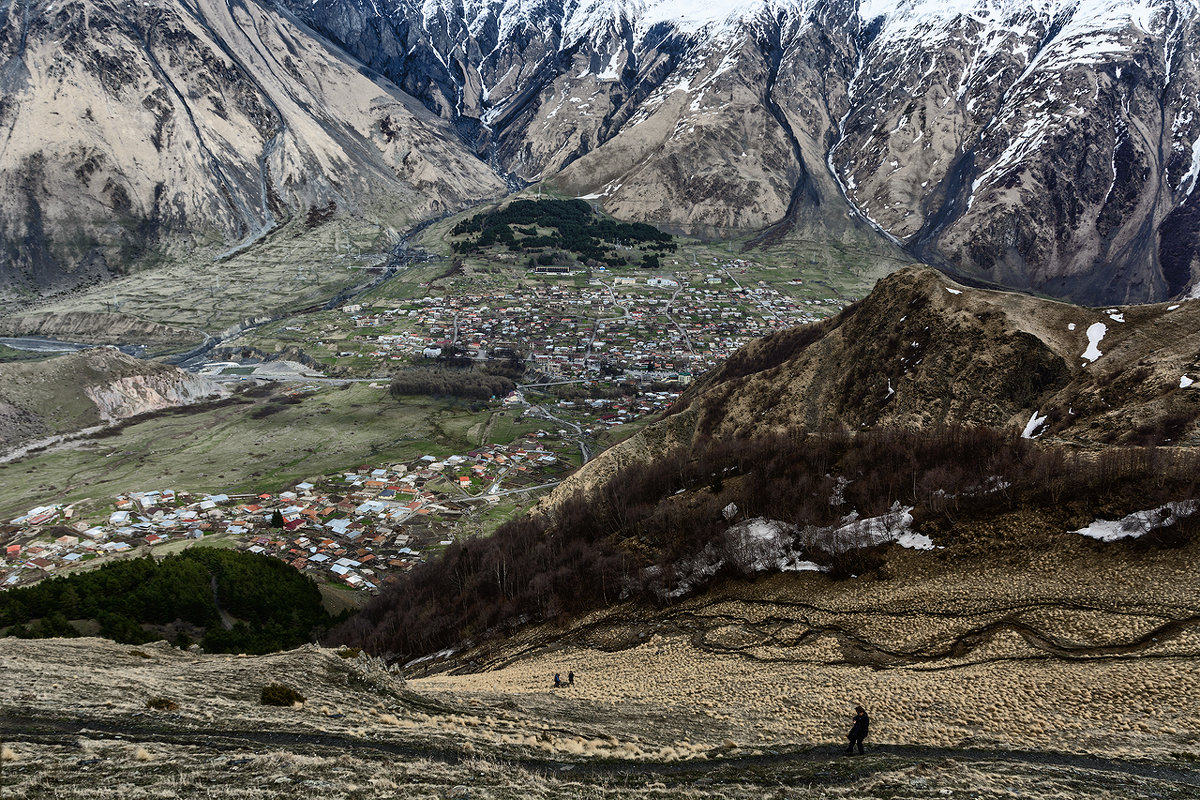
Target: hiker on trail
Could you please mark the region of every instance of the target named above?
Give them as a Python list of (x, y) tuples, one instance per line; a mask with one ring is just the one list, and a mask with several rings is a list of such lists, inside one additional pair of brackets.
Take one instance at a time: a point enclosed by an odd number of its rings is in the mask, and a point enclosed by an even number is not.
[(575, 677), (573, 671), (568, 671), (568, 677), (567, 682), (569, 686), (574, 686), (575, 681)]
[(561, 679), (559, 673), (554, 673), (554, 688), (560, 688), (562, 685)]
[(855, 714), (853, 718), (853, 723), (848, 735), (849, 742), (845, 753), (853, 754), (855, 744), (857, 744), (859, 754), (864, 754), (863, 741), (868, 734), (869, 728), (869, 717), (865, 709), (861, 705), (855, 706)]

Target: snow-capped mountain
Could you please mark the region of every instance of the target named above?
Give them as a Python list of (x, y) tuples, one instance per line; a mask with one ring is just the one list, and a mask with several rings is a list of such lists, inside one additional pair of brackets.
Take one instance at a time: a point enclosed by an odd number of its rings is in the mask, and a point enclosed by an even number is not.
[(300, 0), (292, 9), (457, 126), (464, 138), (499, 171), (525, 181), (545, 179), (578, 196), (594, 195), (614, 214), (710, 235), (793, 229), (861, 240), (872, 227), (921, 258), (1001, 283), (1096, 302), (1155, 299), (1184, 292), (1200, 274), (1200, 200), (1192, 199), (1200, 170), (1200, 11), (1195, 0), (719, 0), (703, 4), (647, 0)]
[(243, 0), (222, 5), (206, 0), (33, 0), (0, 5), (0, 176), (6, 213), (0, 227), (0, 280), (55, 283), (44, 275), (100, 276), (144, 252), (161, 232), (200, 230), (234, 244), (312, 206), (391, 208), (389, 226), (432, 216), (516, 185), (541, 180), (570, 195), (593, 198), (613, 215), (706, 236), (769, 242), (788, 236), (833, 241), (870, 253), (899, 253), (1001, 284), (1094, 303), (1153, 300), (1193, 291), (1200, 268), (1200, 0), (710, 0)]

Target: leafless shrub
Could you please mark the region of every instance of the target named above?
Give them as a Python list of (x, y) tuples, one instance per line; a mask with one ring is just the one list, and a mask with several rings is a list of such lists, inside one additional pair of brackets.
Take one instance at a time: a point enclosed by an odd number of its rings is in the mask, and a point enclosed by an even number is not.
[(147, 701), (147, 708), (162, 711), (175, 711), (179, 709), (179, 704), (173, 699), (163, 696), (152, 696)]

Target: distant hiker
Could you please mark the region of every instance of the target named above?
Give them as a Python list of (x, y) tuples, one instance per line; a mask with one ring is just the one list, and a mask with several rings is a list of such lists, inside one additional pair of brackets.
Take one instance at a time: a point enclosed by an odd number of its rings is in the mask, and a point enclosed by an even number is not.
[(859, 755), (864, 753), (863, 740), (867, 737), (869, 729), (869, 717), (865, 709), (861, 705), (855, 706), (855, 714), (853, 718), (853, 723), (848, 735), (849, 742), (845, 753), (853, 754), (855, 743), (857, 746)]
[(562, 685), (561, 679), (559, 673), (554, 673), (554, 688), (560, 688)]
[(574, 686), (575, 681), (575, 677), (573, 671), (569, 671), (568, 674), (567, 682), (569, 686)]

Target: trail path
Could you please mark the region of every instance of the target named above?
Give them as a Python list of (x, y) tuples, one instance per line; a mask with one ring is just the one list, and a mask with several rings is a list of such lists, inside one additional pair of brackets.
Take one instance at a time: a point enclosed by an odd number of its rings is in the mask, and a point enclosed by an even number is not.
[[(669, 763), (630, 760), (574, 761), (555, 758), (516, 758), (497, 759), (525, 769), (551, 774), (569, 772), (574, 776), (617, 776), (646, 779), (673, 776), (694, 778), (790, 765), (819, 765), (838, 763), (842, 768), (826, 775), (818, 769), (805, 779), (812, 784), (845, 782), (847, 762), (858, 777), (896, 768), (897, 763), (941, 759), (1041, 767), (1050, 766), (1104, 772), (1200, 787), (1200, 771), (1149, 761), (1136, 761), (1077, 754), (1020, 750), (991, 750), (889, 745), (872, 746), (864, 756), (845, 756), (840, 743), (801, 749), (776, 748), (764, 755), (714, 756), (704, 760)], [(461, 750), (434, 743), (418, 743), (362, 738), (335, 733), (270, 730), (244, 730), (216, 726), (202, 730), (173, 726), (150, 718), (85, 719), (13, 716), (0, 714), (0, 740), (48, 744), (71, 743), (81, 736), (104, 737), (193, 747), (201, 736), (205, 746), (217, 751), (235, 751), (254, 746), (300, 750), (351, 752), (406, 756), (458, 763), (470, 757)]]

